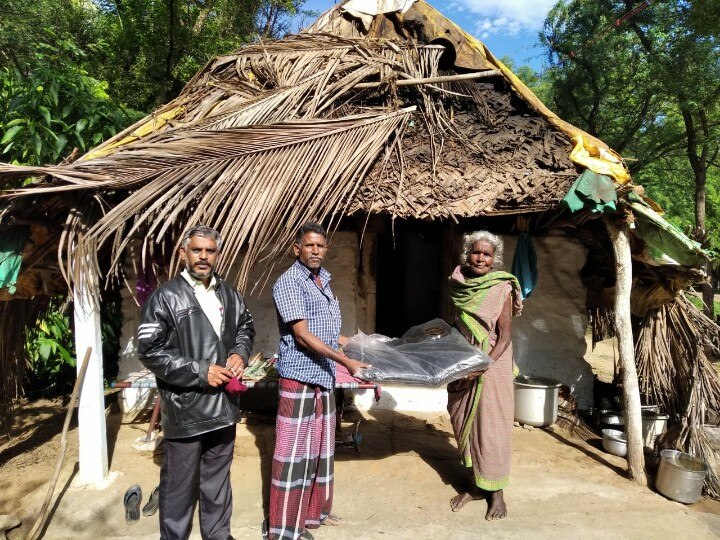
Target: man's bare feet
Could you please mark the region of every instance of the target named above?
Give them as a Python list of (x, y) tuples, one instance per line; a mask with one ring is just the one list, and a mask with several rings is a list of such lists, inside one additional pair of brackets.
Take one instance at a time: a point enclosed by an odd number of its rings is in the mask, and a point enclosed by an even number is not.
[(503, 490), (497, 490), (499, 491), (490, 492), (487, 498), (488, 502), (488, 509), (485, 518), (487, 520), (496, 520), (505, 518), (507, 514), (507, 509), (503, 495)]
[(338, 516), (331, 514), (330, 514), (320, 523), (323, 525), (333, 526), (337, 526), (341, 525), (341, 518)]
[(455, 512), (459, 511), (462, 508), (470, 501), (482, 499), (483, 497), (480, 493), (470, 492), (465, 492), (457, 495), (451, 499), (450, 503), (452, 511)]

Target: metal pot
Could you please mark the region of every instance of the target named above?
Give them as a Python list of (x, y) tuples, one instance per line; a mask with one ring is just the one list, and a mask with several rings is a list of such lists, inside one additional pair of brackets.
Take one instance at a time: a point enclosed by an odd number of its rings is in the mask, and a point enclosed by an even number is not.
[(660, 452), (660, 463), (656, 479), (655, 486), (660, 493), (673, 500), (687, 504), (695, 503), (700, 499), (704, 482), (708, 471), (708, 466), (703, 460), (677, 450), (665, 449)]
[(656, 438), (665, 432), (669, 416), (664, 414), (643, 411), (642, 416), (642, 428), (644, 445), (648, 447), (654, 447)]
[[(665, 414), (661, 414), (651, 409), (643, 407), (642, 412), (642, 430), (644, 446), (653, 447), (656, 439), (661, 434), (665, 432), (669, 416)], [(625, 427), (625, 422), (624, 414), (620, 411), (606, 410), (604, 409), (597, 412), (597, 422), (599, 427), (604, 428), (608, 428)], [(651, 407), (656, 408), (656, 406)]]
[(603, 437), (603, 448), (610, 453), (622, 457), (626, 456), (627, 452), (627, 442), (625, 433), (619, 430), (611, 429), (602, 429)]
[(558, 394), (561, 383), (553, 379), (543, 377), (525, 376), (519, 376), (514, 381), (515, 420), (521, 423), (537, 427), (549, 426), (557, 420)]
[(613, 427), (618, 426), (624, 426), (624, 417), (622, 413), (618, 411), (605, 409), (602, 409), (597, 412), (597, 422), (600, 427), (611, 426)]

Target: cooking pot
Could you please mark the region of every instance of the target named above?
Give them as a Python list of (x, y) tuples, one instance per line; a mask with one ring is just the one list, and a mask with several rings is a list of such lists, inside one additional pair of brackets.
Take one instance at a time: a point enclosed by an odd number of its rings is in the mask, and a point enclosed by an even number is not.
[(552, 424), (557, 420), (558, 394), (561, 383), (551, 378), (529, 376), (518, 376), (514, 381), (515, 416), (515, 420), (521, 423), (537, 427), (544, 427)]

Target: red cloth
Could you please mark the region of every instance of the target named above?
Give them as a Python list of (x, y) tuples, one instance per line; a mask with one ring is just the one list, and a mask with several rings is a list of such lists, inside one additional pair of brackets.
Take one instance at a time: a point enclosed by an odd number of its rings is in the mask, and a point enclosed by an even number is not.
[(352, 376), (349, 371), (344, 365), (337, 363), (336, 366), (336, 383), (363, 382), (362, 380)]
[(225, 391), (231, 394), (239, 394), (247, 390), (249, 388), (245, 384), (240, 381), (237, 377), (233, 377), (226, 383), (225, 387)]

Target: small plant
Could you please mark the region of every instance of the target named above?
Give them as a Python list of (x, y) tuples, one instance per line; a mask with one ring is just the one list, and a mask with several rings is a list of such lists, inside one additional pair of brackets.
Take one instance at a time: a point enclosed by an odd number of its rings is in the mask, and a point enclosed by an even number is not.
[(59, 302), (54, 301), (43, 317), (37, 321), (37, 325), (27, 332), (26, 343), (29, 361), (27, 379), (29, 393), (62, 393), (68, 391), (72, 386), (75, 376), (76, 361), (74, 354), (74, 341), (69, 318), (62, 310)]

